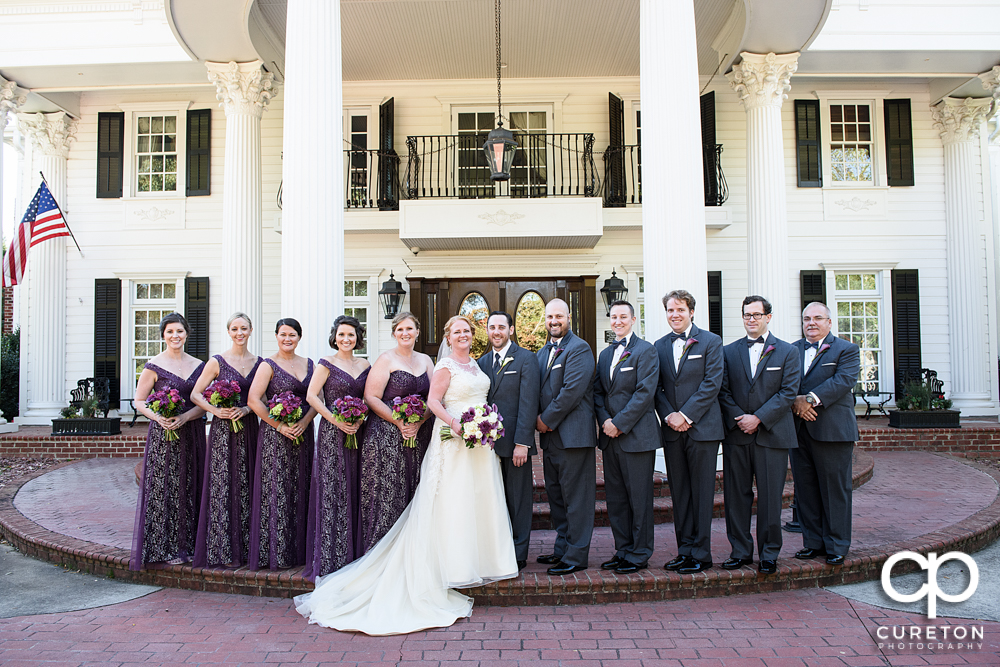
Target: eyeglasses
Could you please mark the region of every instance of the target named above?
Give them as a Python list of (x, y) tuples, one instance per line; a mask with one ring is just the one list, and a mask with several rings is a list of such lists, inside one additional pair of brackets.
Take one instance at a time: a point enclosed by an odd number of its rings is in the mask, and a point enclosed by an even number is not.
[(754, 320), (759, 321), (767, 315), (764, 313), (743, 313), (741, 318), (745, 321)]

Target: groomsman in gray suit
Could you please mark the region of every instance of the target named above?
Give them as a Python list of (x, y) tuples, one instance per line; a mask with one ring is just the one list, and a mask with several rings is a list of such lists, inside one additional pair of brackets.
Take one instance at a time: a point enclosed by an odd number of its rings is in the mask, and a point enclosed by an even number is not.
[(541, 383), (536, 427), (540, 434), (545, 485), (556, 535), (553, 553), (539, 556), (538, 562), (551, 565), (547, 572), (553, 575), (567, 575), (587, 568), (595, 513), (596, 479), (596, 429), (593, 402), (593, 381), (595, 362), (590, 346), (570, 331), (568, 304), (560, 299), (553, 299), (546, 305), (545, 315), (549, 341), (537, 354)]
[(533, 483), (531, 457), (536, 453), (535, 440), (535, 426), (538, 413), (539, 369), (535, 355), (510, 340), (512, 318), (507, 312), (495, 311), (488, 316), (487, 333), (492, 348), (478, 360), (479, 366), (491, 379), (487, 403), (496, 405), (504, 421), (504, 435), (495, 443), (494, 450), (500, 459), (507, 506), (511, 521), (516, 558), (519, 570), (525, 568), (531, 528)]
[(684, 290), (674, 290), (663, 297), (663, 303), (672, 332), (653, 343), (659, 357), (660, 380), (656, 398), (656, 409), (660, 416), (665, 459), (673, 506), (678, 555), (664, 567), (683, 574), (700, 572), (713, 567), (711, 552), (711, 531), (718, 448), (725, 431), (718, 397), (724, 371), (723, 348), (720, 337), (693, 324), (695, 300), (692, 294)]
[(832, 322), (830, 309), (824, 303), (814, 302), (807, 305), (802, 314), (804, 338), (794, 342), (802, 363), (802, 378), (792, 410), (797, 417), (798, 448), (792, 451), (791, 458), (796, 500), (803, 537), (803, 548), (794, 555), (804, 560), (825, 556), (827, 565), (843, 564), (850, 547), (852, 516), (852, 462), (854, 445), (859, 435), (855, 413), (853, 390), (859, 377), (860, 353), (859, 346), (831, 334)]
[(767, 332), (773, 309), (764, 297), (754, 295), (745, 298), (742, 307), (742, 317), (747, 336), (724, 346), (725, 372), (719, 398), (727, 431), (723, 444), (725, 514), (727, 534), (732, 548), (730, 557), (720, 565), (723, 569), (732, 570), (753, 563), (753, 541), (750, 530), (755, 478), (757, 490), (757, 547), (760, 561), (758, 568), (761, 574), (774, 574), (782, 542), (781, 516), (782, 498), (788, 465), (788, 450), (797, 447), (794, 418), (791, 411), (800, 380), (800, 366), (798, 349)]
[(654, 403), (659, 374), (659, 362), (657, 352), (650, 343), (638, 337), (632, 330), (636, 320), (632, 305), (626, 301), (614, 301), (610, 308), (611, 327), (616, 337), (615, 342), (601, 352), (594, 381), (594, 401), (599, 431), (599, 445), (603, 453), (603, 464), (608, 512), (616, 550), (613, 558), (601, 564), (601, 568), (627, 574), (646, 568), (654, 546), (653, 501), (653, 476), (656, 451), (661, 443)]

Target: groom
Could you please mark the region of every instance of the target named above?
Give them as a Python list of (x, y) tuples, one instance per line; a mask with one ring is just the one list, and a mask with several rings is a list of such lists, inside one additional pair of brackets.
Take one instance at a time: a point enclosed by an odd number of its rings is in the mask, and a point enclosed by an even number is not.
[(490, 377), (490, 387), (486, 403), (496, 405), (504, 422), (504, 435), (495, 442), (494, 450), (500, 459), (507, 507), (510, 516), (518, 570), (523, 569), (526, 565), (532, 519), (532, 497), (533, 493), (532, 456), (536, 453), (534, 433), (538, 411), (539, 369), (534, 354), (510, 340), (512, 317), (504, 311), (495, 311), (490, 313), (487, 323), (487, 335), (491, 344), (491, 350), (479, 358), (478, 363), (483, 372)]
[(565, 301), (557, 298), (548, 302), (545, 309), (546, 326), (550, 340), (537, 354), (541, 381), (539, 412), (536, 423), (542, 449), (545, 486), (551, 508), (551, 519), (556, 535), (553, 553), (539, 556), (537, 562), (551, 565), (547, 572), (552, 575), (567, 575), (587, 568), (590, 544), (594, 525), (596, 485), (596, 426), (593, 402), (593, 378), (595, 370), (595, 358), (589, 345), (570, 331), (569, 308)]

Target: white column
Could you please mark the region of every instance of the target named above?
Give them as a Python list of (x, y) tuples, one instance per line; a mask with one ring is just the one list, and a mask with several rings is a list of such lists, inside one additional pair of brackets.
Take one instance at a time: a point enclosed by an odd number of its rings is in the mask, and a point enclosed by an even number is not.
[(283, 133), (283, 183), (281, 298), (281, 317), (295, 317), (302, 323), (304, 337), (298, 353), (314, 359), (329, 353), (328, 339), (333, 320), (343, 312), (344, 250), (343, 108), (340, 3), (327, 0), (288, 0), (286, 27), (286, 70)]
[(944, 148), (944, 156), (947, 286), (949, 313), (949, 348), (951, 364), (951, 386), (944, 389), (957, 407), (967, 415), (976, 415), (978, 410), (996, 413), (990, 399), (989, 364), (997, 362), (987, 355), (987, 330), (984, 308), (982, 238), (978, 217), (975, 160), (979, 127), (986, 118), (992, 106), (992, 99), (964, 99), (946, 98), (931, 108), (935, 126), (940, 132)]
[[(17, 109), (25, 103), (26, 95), (20, 91), (15, 83), (0, 77), (0, 207), (4, 201), (3, 196), (4, 167), (3, 162), (3, 138), (9, 117), (17, 112)], [(16, 431), (17, 426), (9, 424), (0, 414), (0, 433)], [(3, 239), (2, 229), (3, 221), (2, 215), (0, 215), (0, 240)]]
[[(27, 406), (21, 408), (20, 423), (46, 423), (68, 404), (69, 398), (66, 376), (66, 261), (67, 238), (61, 237), (39, 244), (29, 250), (27, 263), (28, 311), (27, 331), (22, 331), (21, 361), (27, 365)], [(50, 113), (17, 114), (21, 129), (41, 154), (40, 167), (45, 176), (52, 194), (67, 215), (66, 185), (69, 144), (75, 138), (76, 122), (63, 112)], [(41, 180), (39, 175), (33, 187)]]
[(226, 131), (223, 200), (222, 310), (227, 318), (233, 312), (242, 311), (250, 316), (256, 328), (256, 334), (250, 338), (249, 349), (256, 354), (261, 354), (262, 336), (266, 336), (271, 326), (263, 322), (262, 229), (261, 117), (269, 101), (276, 93), (272, 74), (262, 69), (262, 60), (248, 63), (207, 63), (208, 77), (217, 87), (217, 96), (226, 112)]
[(669, 331), (659, 300), (672, 289), (686, 289), (696, 296), (696, 322), (703, 327), (708, 327), (707, 255), (700, 122), (699, 85), (693, 0), (640, 0), (640, 80), (643, 122), (643, 179), (648, 185), (643, 195), (643, 271), (647, 300), (646, 337), (652, 342)]
[(764, 296), (771, 302), (775, 315), (771, 328), (778, 337), (787, 340), (797, 337), (798, 309), (792, 306), (789, 265), (784, 154), (781, 118), (781, 106), (790, 87), (789, 80), (797, 68), (798, 53), (777, 55), (773, 53), (763, 54), (741, 53), (742, 62), (734, 67), (728, 78), (746, 110), (747, 130), (747, 249), (748, 293)]

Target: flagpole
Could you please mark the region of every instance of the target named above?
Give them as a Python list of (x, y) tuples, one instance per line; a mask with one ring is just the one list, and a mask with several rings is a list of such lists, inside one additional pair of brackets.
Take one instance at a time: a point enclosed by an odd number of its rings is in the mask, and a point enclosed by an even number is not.
[[(66, 217), (54, 196), (52, 196), (52, 199), (59, 211), (65, 225), (79, 252), (83, 256), (82, 250), (79, 245), (74, 235)], [(42, 171), (38, 171), (44, 184), (51, 194), (51, 190), (48, 186), (47, 181)]]

